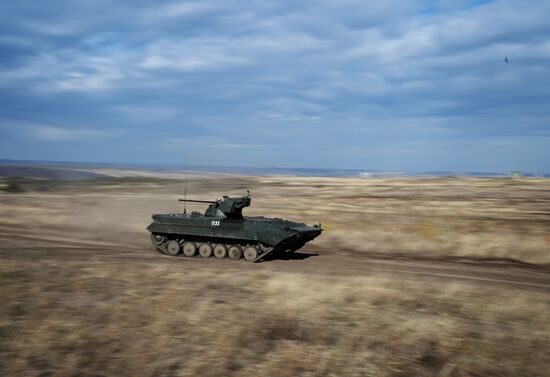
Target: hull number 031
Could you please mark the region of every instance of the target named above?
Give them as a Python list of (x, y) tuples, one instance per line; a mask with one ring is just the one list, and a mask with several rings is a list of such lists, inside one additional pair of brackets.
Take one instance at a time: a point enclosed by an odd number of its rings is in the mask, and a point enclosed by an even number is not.
[(220, 226), (220, 221), (218, 220), (212, 220), (211, 223), (212, 226)]

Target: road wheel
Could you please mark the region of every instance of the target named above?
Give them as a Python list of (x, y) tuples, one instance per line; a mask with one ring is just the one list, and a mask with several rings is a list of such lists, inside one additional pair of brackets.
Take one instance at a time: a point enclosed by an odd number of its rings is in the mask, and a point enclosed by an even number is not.
[(199, 252), (200, 256), (204, 258), (209, 258), (212, 254), (212, 250), (213, 252), (212, 246), (208, 243), (203, 243), (199, 248)]
[(197, 249), (196, 246), (193, 242), (188, 241), (183, 244), (183, 252), (185, 256), (190, 257), (195, 255)]
[(151, 241), (154, 246), (160, 245), (165, 241), (165, 237), (159, 234), (151, 234)]
[(252, 246), (247, 246), (244, 250), (243, 252), (245, 260), (249, 261), (250, 262), (254, 260), (258, 257), (258, 251), (256, 247)]
[(177, 241), (173, 240), (172, 240), (168, 242), (167, 243), (165, 247), (166, 251), (166, 253), (169, 255), (173, 256), (177, 255), (180, 251), (180, 245)]
[(228, 252), (229, 258), (233, 260), (237, 260), (241, 258), (242, 256), (242, 249), (240, 246), (236, 245), (233, 245), (229, 247)]
[(214, 256), (219, 259), (222, 259), (226, 257), (227, 255), (227, 249), (225, 246), (225, 245), (218, 244), (217, 246), (216, 244), (213, 250)]
[(166, 252), (163, 247), (164, 246), (160, 246), (165, 242), (165, 237), (161, 235), (152, 233), (150, 236), (151, 243), (153, 247), (154, 250)]

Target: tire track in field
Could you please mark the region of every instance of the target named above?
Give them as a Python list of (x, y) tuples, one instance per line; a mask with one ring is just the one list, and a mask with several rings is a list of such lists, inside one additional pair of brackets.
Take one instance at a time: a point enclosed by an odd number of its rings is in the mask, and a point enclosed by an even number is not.
[(316, 274), (337, 276), (369, 276), (375, 273), (411, 279), (428, 278), (446, 281), (467, 281), (474, 284), (490, 284), (526, 290), (541, 290), (550, 292), (550, 272), (519, 265), (490, 265), (457, 262), (442, 260), (392, 260), (387, 257), (382, 258), (368, 257), (355, 258), (351, 255), (340, 255), (332, 253), (318, 255), (314, 254), (298, 253), (298, 258), (281, 260), (271, 260), (264, 263), (254, 264), (224, 260), (177, 257), (170, 257), (154, 251), (144, 241), (143, 246), (73, 238), (69, 236), (55, 236), (35, 234), (16, 234), (0, 231), (0, 259), (20, 259), (24, 260), (49, 259), (68, 261), (109, 260), (123, 261), (127, 263), (167, 263), (184, 268), (190, 266), (195, 269), (221, 269), (235, 271), (249, 270), (254, 271), (286, 272), (302, 274)]

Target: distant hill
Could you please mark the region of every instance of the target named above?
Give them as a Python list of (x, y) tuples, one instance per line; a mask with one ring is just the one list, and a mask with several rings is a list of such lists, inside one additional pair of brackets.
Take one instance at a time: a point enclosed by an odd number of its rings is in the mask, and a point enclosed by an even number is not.
[[(450, 176), (473, 177), (508, 177), (509, 173), (483, 172), (466, 172), (444, 171), (414, 172), (359, 169), (304, 168), (260, 167), (244, 167), (193, 165), (184, 166), (176, 165), (140, 164), (104, 163), (87, 163), (36, 161), (0, 160), (0, 177), (24, 177), (54, 179), (89, 179), (105, 177), (133, 176), (137, 174), (141, 176), (156, 176), (161, 173), (166, 174), (185, 174), (185, 172), (234, 174), (243, 175), (282, 175), (332, 177), (402, 177), (443, 177)], [(549, 178), (550, 174), (539, 174), (521, 173), (525, 177), (542, 177)]]
[(20, 177), (63, 180), (88, 179), (106, 177), (105, 175), (92, 172), (66, 168), (62, 167), (19, 165), (0, 165), (0, 176), (7, 177)]

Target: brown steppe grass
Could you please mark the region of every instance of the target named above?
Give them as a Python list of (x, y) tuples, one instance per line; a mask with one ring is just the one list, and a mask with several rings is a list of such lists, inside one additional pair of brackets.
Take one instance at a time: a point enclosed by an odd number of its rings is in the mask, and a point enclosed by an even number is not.
[[(245, 214), (285, 218), (312, 224), (320, 221), (325, 229), (323, 236), (314, 241), (317, 246), (335, 253), (361, 253), (369, 255), (432, 258), (462, 258), (511, 260), (540, 265), (550, 265), (550, 179), (522, 178), (351, 178), (286, 177), (234, 177), (222, 175), (190, 175), (187, 184), (190, 198), (212, 200), (225, 194), (244, 195), (249, 188), (253, 196), (252, 207), (245, 209)], [(153, 212), (180, 212), (183, 205), (176, 200), (184, 195), (184, 180), (145, 177), (131, 178), (125, 177), (87, 181), (49, 181), (21, 179), (18, 183), (28, 191), (21, 194), (1, 194), (0, 225), (23, 226), (52, 233), (77, 233), (79, 238), (114, 240), (127, 239), (134, 240), (142, 234)], [(187, 209), (203, 211), (205, 206), (189, 204)]]
[[(88, 260), (12, 257), (3, 245), (0, 263), (0, 375), (11, 376), (459, 376), (548, 376), (550, 365), (550, 297), (547, 292), (471, 284), (455, 280), (404, 279), (368, 273), (348, 276), (239, 268), (223, 270), (212, 263), (182, 270), (181, 265), (166, 263), (166, 258), (140, 260), (92, 258)], [(550, 181), (541, 179), (475, 179), (471, 178), (399, 179), (191, 176), (188, 183), (189, 197), (212, 199), (225, 193), (240, 194), (250, 188), (254, 201), (246, 214), (285, 218), (312, 223), (321, 221), (327, 231), (312, 244), (323, 253), (361, 257), (448, 259), (465, 258), (481, 262), (497, 260), (549, 265)], [(16, 180), (25, 192), (0, 194), (0, 229), (4, 234), (16, 231), (42, 237), (90, 240), (146, 248), (147, 235), (144, 230), (153, 212), (180, 211), (182, 206), (175, 201), (184, 192), (181, 179), (119, 178), (94, 181), (72, 181)]]
[(342, 277), (256, 272), (241, 273), (190, 269), (184, 271), (169, 265), (113, 263), (47, 262), (29, 262), (3, 263), (0, 267), (1, 318), (0, 323), (0, 371), (7, 376), (289, 376), (547, 376), (550, 364), (548, 345), (550, 341), (549, 296), (543, 293), (507, 291), (452, 283), (434, 285), (424, 282), (408, 284), (396, 279), (369, 277)]

